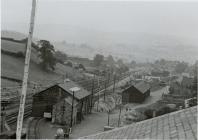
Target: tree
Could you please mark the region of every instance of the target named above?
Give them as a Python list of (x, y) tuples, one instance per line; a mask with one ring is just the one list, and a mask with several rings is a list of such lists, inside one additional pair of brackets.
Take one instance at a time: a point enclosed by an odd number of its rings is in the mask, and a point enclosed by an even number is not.
[(188, 66), (188, 63), (183, 62), (179, 62), (176, 66), (175, 68), (175, 72), (180, 73), (184, 72)]
[(113, 66), (115, 62), (112, 55), (109, 55), (107, 58), (107, 63), (111, 66)]
[(136, 67), (136, 61), (132, 60), (134, 61), (131, 61), (131, 67), (134, 68)]
[(54, 51), (55, 53), (54, 48), (54, 46), (52, 44), (51, 45), (49, 41), (45, 40), (41, 40), (40, 39), (39, 44), (41, 47), (39, 49), (40, 55), (38, 56), (42, 59), (41, 63), (40, 63), (43, 69), (46, 70), (50, 68), (53, 70), (55, 69), (54, 67), (56, 63), (56, 60), (54, 56)]
[(79, 68), (84, 70), (85, 72), (86, 69), (83, 64), (79, 64)]
[(161, 67), (162, 66), (166, 64), (166, 60), (164, 59), (160, 59), (159, 64), (160, 62)]
[(55, 53), (55, 57), (58, 62), (63, 64), (66, 59), (67, 61), (67, 55), (64, 53), (60, 51), (56, 51)]
[(119, 66), (123, 66), (124, 64), (122, 59), (119, 59), (118, 58), (117, 63)]
[(97, 55), (94, 57), (94, 65), (96, 66), (100, 66), (101, 64), (104, 60), (104, 56), (99, 54), (95, 54)]

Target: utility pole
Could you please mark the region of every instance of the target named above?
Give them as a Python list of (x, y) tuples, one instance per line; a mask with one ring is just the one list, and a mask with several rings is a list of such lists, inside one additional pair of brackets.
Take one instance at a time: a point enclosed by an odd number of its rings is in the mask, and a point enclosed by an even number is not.
[(71, 117), (70, 128), (72, 128), (73, 122), (73, 112), (74, 100), (74, 92), (73, 90), (72, 102), (72, 106)]
[(114, 74), (114, 78), (113, 89), (113, 94), (115, 91), (115, 86), (116, 78), (116, 74)]
[(108, 87), (110, 84), (110, 71), (108, 71)]
[(92, 82), (92, 91), (91, 104), (91, 108), (90, 113), (92, 111), (93, 103), (93, 98), (94, 90), (94, 86), (95, 74), (94, 75)]
[(118, 121), (118, 128), (120, 125), (120, 121), (121, 113), (122, 105), (120, 103), (120, 108)]
[(29, 70), (29, 64), (31, 56), (31, 48), (32, 40), (34, 25), (35, 14), (36, 4), (36, 0), (32, 0), (32, 8), (30, 22), (29, 32), (27, 45), (25, 61), (24, 72), (23, 80), (22, 91), (20, 101), (19, 111), (17, 121), (16, 138), (19, 139), (21, 139), (21, 135), (23, 123), (24, 111), (25, 103), (26, 99), (27, 85)]
[(105, 84), (104, 97), (104, 102), (105, 100), (106, 93), (107, 83), (107, 79), (105, 77)]
[(108, 126), (109, 126), (110, 114), (110, 110), (108, 110)]
[(99, 93), (100, 95), (100, 88), (99, 75), (98, 77), (98, 89), (99, 87), (98, 96), (98, 101), (97, 106), (97, 110), (98, 112), (99, 101), (100, 97)]

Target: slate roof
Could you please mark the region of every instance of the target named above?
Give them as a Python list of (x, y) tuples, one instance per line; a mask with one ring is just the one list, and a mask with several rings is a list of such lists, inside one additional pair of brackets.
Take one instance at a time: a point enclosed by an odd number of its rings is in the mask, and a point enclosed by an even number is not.
[(143, 81), (142, 81), (138, 83), (133, 86), (141, 92), (144, 93), (148, 90), (150, 89), (150, 85), (146, 83)]
[(39, 91), (35, 94), (32, 96), (35, 96), (46, 90), (55, 86), (58, 86), (73, 96), (73, 91), (72, 93), (71, 89), (76, 89), (78, 88), (79, 90), (74, 92), (74, 97), (79, 100), (84, 98), (90, 95), (91, 93), (83, 88), (83, 87), (80, 86), (74, 82), (70, 80), (67, 81), (67, 79), (64, 83), (60, 83), (55, 85), (48, 86), (47, 88), (44, 88)]
[(79, 138), (80, 139), (177, 139), (196, 140), (197, 138), (197, 106), (193, 107), (174, 112), (150, 119), (139, 122), (126, 126), (119, 128), (115, 128), (115, 129), (92, 135)]
[(123, 92), (127, 90), (133, 86), (134, 87), (142, 93), (144, 93), (150, 89), (150, 85), (143, 81), (139, 82), (136, 84), (131, 85), (122, 91)]
[(72, 81), (70, 81), (63, 83), (57, 85), (60, 87), (64, 90), (71, 94), (72, 96), (73, 94), (73, 92), (71, 90), (72, 88), (77, 87), (79, 88), (79, 90), (74, 92), (74, 97), (80, 100), (81, 99), (90, 95), (91, 93), (80, 86)]
[[(69, 97), (65, 98), (65, 100), (68, 104), (72, 105), (72, 99), (73, 101), (72, 97)], [(78, 103), (75, 99), (74, 101), (74, 105), (75, 107)]]

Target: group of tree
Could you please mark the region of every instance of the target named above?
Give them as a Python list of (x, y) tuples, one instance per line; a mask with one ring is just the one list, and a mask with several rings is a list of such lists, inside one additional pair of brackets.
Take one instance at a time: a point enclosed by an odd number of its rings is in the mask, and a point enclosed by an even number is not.
[(188, 67), (188, 63), (184, 62), (179, 62), (175, 67), (175, 71), (176, 73), (180, 73), (180, 74), (184, 72)]
[(64, 63), (67, 59), (67, 55), (64, 53), (60, 51), (56, 51), (54, 55), (57, 61), (58, 62), (62, 64), (64, 64)]
[(96, 54), (93, 61), (94, 65), (98, 67), (98, 65), (99, 67), (104, 60), (104, 56), (100, 54)]
[[(94, 65), (95, 66), (97, 67), (102, 66), (107, 67), (107, 65), (109, 70), (110, 68), (111, 72), (115, 71), (119, 73), (123, 73), (129, 70), (128, 66), (125, 64), (124, 63), (122, 59), (117, 59), (119, 60), (115, 61), (112, 55), (109, 55), (106, 59), (106, 61), (104, 56), (100, 54), (96, 54), (93, 61)], [(115, 66), (118, 65), (118, 67)]]

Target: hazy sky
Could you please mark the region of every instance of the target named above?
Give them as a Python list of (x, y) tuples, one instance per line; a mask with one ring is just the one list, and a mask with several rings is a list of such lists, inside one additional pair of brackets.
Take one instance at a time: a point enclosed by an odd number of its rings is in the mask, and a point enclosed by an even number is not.
[[(91, 1), (47, 0), (37, 0), (36, 26), (43, 24), (64, 24), (70, 26), (75, 26), (83, 28), (87, 28), (104, 31), (137, 32), (143, 32), (165, 34), (175, 35), (183, 37), (192, 38), (198, 38), (198, 2), (154, 2), (145, 2), (123, 1)], [(14, 23), (18, 24), (21, 23), (25, 24), (24, 28), (28, 31), (28, 27), (30, 15), (31, 5), (31, 0), (2, 0), (2, 29), (15, 29)], [(17, 32), (18, 30), (16, 25)]]

